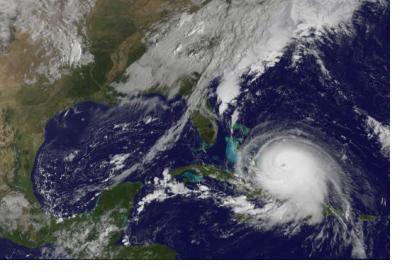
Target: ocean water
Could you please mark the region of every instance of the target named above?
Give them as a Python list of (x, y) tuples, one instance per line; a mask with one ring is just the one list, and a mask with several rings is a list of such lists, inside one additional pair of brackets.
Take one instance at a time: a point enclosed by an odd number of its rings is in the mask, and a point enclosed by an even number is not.
[[(189, 121), (181, 130), (182, 134), (170, 145), (161, 145), (161, 137), (177, 124), (186, 108), (185, 100), (178, 98), (168, 100), (157, 95), (136, 99), (126, 105), (111, 107), (89, 102), (81, 103), (51, 119), (46, 126), (45, 141), (37, 155), (32, 175), (35, 194), (42, 206), (55, 215), (64, 218), (93, 209), (96, 199), (101, 191), (123, 181), (141, 181), (145, 185), (135, 199), (135, 205), (122, 238), (132, 244), (161, 243), (176, 251), (179, 259), (343, 259), (358, 258), (389, 259), (390, 215), (389, 156), (384, 153), (379, 137), (370, 130), (367, 120), (369, 116), (384, 125), (389, 125), (389, 7), (366, 2), (354, 15), (351, 25), (337, 30), (330, 29), (324, 34), (293, 41), (286, 48), (279, 61), (260, 75), (244, 74), (241, 79), (239, 96), (219, 115), (221, 102), (217, 91), (220, 80), (216, 79), (207, 88), (206, 98), (217, 118), (218, 136), (214, 145), (204, 150), (198, 133)], [(259, 124), (268, 123), (275, 127), (308, 130), (314, 140), (338, 161), (349, 179), (348, 192), (351, 218), (342, 221), (335, 215), (327, 215), (317, 224), (304, 223), (266, 226), (263, 219), (250, 222), (248, 216), (240, 215), (228, 202), (243, 195), (234, 182), (211, 176), (196, 177), (181, 184), (178, 178), (169, 178), (166, 170), (194, 164), (210, 165), (234, 175), (238, 151), (243, 143), (252, 143), (252, 135), (258, 134)], [(38, 252), (17, 247), (15, 258), (36, 257)], [(257, 209), (263, 209), (263, 199), (247, 198)], [(4, 244), (5, 259), (15, 245), (1, 240)], [(233, 129), (233, 120), (244, 129)], [(372, 216), (368, 222), (363, 216)]]

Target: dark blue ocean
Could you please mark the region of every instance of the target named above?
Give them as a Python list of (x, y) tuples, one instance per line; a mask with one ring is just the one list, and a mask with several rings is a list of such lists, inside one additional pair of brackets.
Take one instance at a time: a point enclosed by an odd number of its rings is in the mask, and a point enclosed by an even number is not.
[[(96, 195), (113, 184), (113, 180), (127, 168), (135, 166), (133, 172), (123, 174), (122, 181), (144, 181), (144, 187), (135, 199), (135, 204), (155, 189), (151, 179), (160, 176), (165, 168), (171, 169), (192, 164), (212, 164), (223, 170), (233, 171), (233, 160), (229, 158), (229, 137), (246, 138), (239, 129), (231, 132), (231, 116), (238, 107), (241, 111), (238, 122), (251, 129), (264, 122), (272, 122), (284, 127), (297, 127), (306, 126), (315, 129), (335, 154), (343, 150), (355, 164), (347, 167), (358, 190), (352, 198), (352, 206), (356, 212), (376, 217), (374, 221), (361, 223), (367, 258), (374, 259), (390, 259), (390, 158), (381, 152), (380, 144), (375, 137), (369, 137), (365, 125), (365, 114), (357, 114), (357, 108), (384, 124), (390, 124), (389, 70), (390, 66), (389, 50), (389, 8), (366, 2), (355, 14), (348, 33), (329, 30), (322, 39), (303, 42), (308, 46), (317, 50), (328, 72), (326, 76), (313, 55), (307, 54), (301, 59), (297, 67), (293, 66), (292, 56), (301, 42), (292, 42), (276, 65), (257, 78), (250, 75), (242, 76), (241, 93), (234, 106), (230, 106), (218, 121), (218, 136), (215, 144), (205, 149), (196, 129), (188, 122), (178, 140), (158, 154), (153, 161), (142, 163), (146, 155), (165, 132), (176, 124), (186, 109), (185, 99), (179, 97), (169, 100), (158, 94), (135, 99), (130, 104), (114, 107), (85, 101), (57, 115), (46, 124), (44, 142), (37, 154), (32, 174), (34, 192), (42, 207), (61, 218), (89, 211), (95, 207)], [(132, 244), (161, 243), (176, 251), (178, 259), (352, 259), (352, 245), (331, 243), (331, 237), (317, 248), (310, 238), (317, 230), (314, 226), (303, 226), (298, 234), (285, 237), (280, 229), (260, 230), (235, 220), (230, 209), (216, 204), (212, 199), (185, 197), (181, 195), (148, 204), (139, 219), (135, 221), (136, 209), (132, 212), (124, 233)], [(28, 249), (0, 238), (0, 258), (41, 258), (41, 249)], [(205, 177), (202, 182), (214, 190), (227, 194), (235, 194), (235, 188), (227, 183)], [(218, 78), (210, 84), (207, 94), (209, 105), (217, 114), (218, 100), (215, 91), (218, 85)], [(113, 155), (128, 155), (123, 163), (124, 168), (114, 169), (111, 163)], [(335, 224), (335, 217), (329, 216), (322, 223)], [(188, 188), (195, 189), (195, 182), (188, 183)]]

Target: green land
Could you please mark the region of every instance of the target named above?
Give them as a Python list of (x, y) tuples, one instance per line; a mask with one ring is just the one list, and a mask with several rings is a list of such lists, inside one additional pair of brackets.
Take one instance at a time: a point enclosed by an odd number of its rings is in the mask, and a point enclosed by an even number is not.
[(103, 192), (99, 198), (95, 209), (89, 213), (82, 214), (72, 218), (61, 221), (51, 217), (42, 225), (34, 241), (32, 236), (19, 232), (0, 231), (2, 236), (30, 248), (34, 248), (49, 244), (60, 246), (73, 258), (89, 259), (87, 258), (99, 259), (175, 259), (175, 253), (163, 246), (159, 245), (133, 246), (123, 246), (118, 244), (123, 229), (126, 225), (129, 216), (133, 206), (134, 197), (140, 189), (141, 183), (123, 183)]
[[(44, 212), (33, 194), (31, 178), (30, 177), (35, 155), (42, 142), (45, 124), (55, 114), (81, 101), (92, 101), (108, 104), (116, 104), (118, 95), (110, 85), (113, 81), (123, 79), (125, 69), (133, 62), (143, 55), (147, 48), (142, 39), (155, 23), (165, 19), (181, 8), (194, 10), (189, 0), (116, 0), (98, 0), (87, 22), (87, 29), (90, 45), (90, 51), (94, 57), (94, 63), (74, 69), (68, 67), (60, 79), (51, 83), (44, 77), (39, 77), (36, 83), (29, 85), (22, 83), (8, 88), (5, 84), (0, 92), (0, 113), (5, 114), (1, 119), (8, 130), (12, 131), (13, 143), (4, 147), (0, 145), (0, 152), (4, 160), (0, 160), (0, 200), (18, 197), (22, 202), (27, 201), (29, 205), (24, 204), (23, 213), (19, 216), (15, 226), (11, 227), (7, 224), (0, 224), (0, 236), (29, 247), (37, 247), (44, 244), (56, 242), (68, 250), (74, 257), (85, 258), (175, 258), (174, 253), (159, 245), (132, 247), (116, 246), (114, 240), (118, 237), (130, 210), (130, 205), (139, 187), (135, 185), (119, 185), (103, 194), (96, 209), (90, 213), (58, 223), (55, 218)], [(110, 235), (110, 242), (100, 255), (92, 254), (88, 247), (93, 242), (94, 248), (101, 248), (96, 245), (98, 234)], [(198, 77), (194, 76), (182, 82), (181, 94), (186, 94), (194, 85)], [(88, 236), (79, 238), (80, 229), (91, 230)], [(111, 231), (108, 233), (97, 227), (106, 224), (110, 226)], [(111, 197), (115, 207), (108, 202), (107, 197)], [(77, 244), (70, 252), (70, 244)], [(23, 48), (14, 52), (24, 52)], [(74, 243), (75, 239), (84, 243)]]
[(223, 181), (227, 181), (236, 177), (229, 172), (221, 169), (213, 165), (207, 165), (196, 164), (187, 166), (177, 168), (171, 171), (170, 173), (172, 176), (176, 176), (181, 175), (188, 171), (193, 172), (203, 177), (207, 176), (208, 177), (217, 179)]

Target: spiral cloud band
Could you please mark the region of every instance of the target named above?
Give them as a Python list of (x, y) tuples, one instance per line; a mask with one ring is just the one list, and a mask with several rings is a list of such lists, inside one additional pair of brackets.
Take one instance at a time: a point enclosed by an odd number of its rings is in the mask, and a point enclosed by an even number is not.
[[(329, 203), (329, 197), (333, 197), (339, 202), (347, 202), (343, 194), (342, 179), (343, 175), (341, 169), (335, 160), (321, 147), (315, 143), (299, 130), (295, 130), (267, 132), (252, 138), (243, 148), (240, 152), (237, 167), (238, 174), (254, 188), (259, 188), (268, 195), (269, 199), (264, 208), (257, 211), (259, 216), (262, 212), (268, 216), (272, 224), (296, 223), (304, 221), (310, 224), (318, 223), (322, 220), (323, 207)], [(344, 208), (343, 203), (337, 207)]]

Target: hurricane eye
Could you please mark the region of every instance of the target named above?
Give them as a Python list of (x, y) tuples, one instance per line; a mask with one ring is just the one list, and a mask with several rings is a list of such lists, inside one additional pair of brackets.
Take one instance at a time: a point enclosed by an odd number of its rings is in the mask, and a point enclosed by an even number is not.
[[(293, 133), (293, 131), (277, 132), (267, 131), (252, 139), (242, 147), (236, 170), (242, 178), (256, 188), (260, 189), (270, 197), (265, 206), (270, 214), (270, 222), (281, 224), (290, 222), (295, 223), (303, 222), (314, 223), (320, 222), (323, 217), (322, 212), (323, 206), (328, 200), (329, 194), (343, 197), (342, 184), (342, 170), (338, 164), (320, 144), (315, 143), (314, 139)], [(252, 151), (256, 148), (256, 152), (252, 152), (248, 147), (252, 147)], [(256, 162), (254, 166), (247, 163)]]

